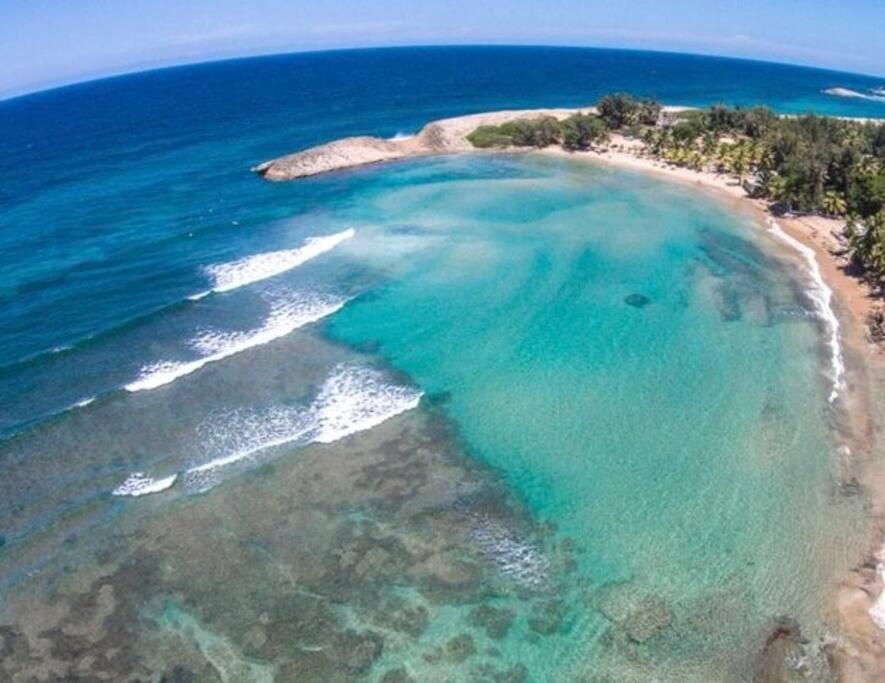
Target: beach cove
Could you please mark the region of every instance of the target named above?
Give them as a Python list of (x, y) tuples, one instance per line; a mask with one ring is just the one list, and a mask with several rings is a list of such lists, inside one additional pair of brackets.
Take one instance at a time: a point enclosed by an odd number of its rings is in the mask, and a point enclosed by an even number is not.
[[(680, 167), (650, 156), (641, 141), (614, 132), (606, 143), (587, 151), (567, 151), (556, 145), (544, 149), (526, 151), (511, 147), (491, 153), (551, 155), (650, 174), (684, 185), (727, 204), (734, 211), (751, 216), (777, 242), (796, 253), (794, 266), (811, 282), (807, 285), (821, 323), (821, 336), (830, 358), (833, 387), (829, 400), (834, 401), (841, 391), (844, 404), (840, 418), (847, 442), (838, 449), (847, 488), (862, 482), (873, 512), (869, 547), (848, 576), (834, 578), (833, 610), (848, 636), (848, 642), (838, 644), (833, 657), (844, 680), (868, 680), (885, 674), (883, 635), (885, 617), (878, 598), (885, 588), (885, 571), (882, 564), (885, 517), (885, 471), (876, 456), (881, 446), (876, 443), (876, 389), (884, 376), (880, 345), (871, 341), (867, 326), (878, 305), (878, 296), (851, 264), (843, 234), (844, 220), (816, 215), (800, 216), (773, 214), (769, 202), (751, 198), (744, 186), (726, 173)], [(597, 114), (595, 106), (572, 109), (546, 109), (492, 112), (432, 122), (413, 135), (387, 140), (366, 137), (341, 140), (260, 164), (251, 170), (271, 181), (285, 181), (362, 166), (430, 155), (490, 153), (476, 149), (466, 137), (482, 126), (497, 126), (513, 121)], [(664, 106), (663, 116), (677, 115), (687, 108)], [(846, 370), (846, 355), (851, 359), (851, 367)]]
[[(150, 92), (100, 137), (65, 130), (6, 157), (29, 162), (29, 175), (0, 166), (8, 201), (0, 217), (19, 229), (7, 235), (4, 328), (16, 332), (0, 338), (0, 513), (0, 673), (15, 681), (70, 679), (209, 681), (623, 681), (863, 680), (876, 676), (880, 635), (870, 612), (878, 595), (876, 477), (879, 373), (863, 327), (867, 298), (825, 241), (838, 224), (766, 215), (725, 178), (672, 169), (635, 155), (627, 138), (595, 151), (476, 152), (438, 129), (426, 141), (410, 132), (463, 111), (527, 110), (548, 101), (564, 114), (586, 99), (588, 60), (569, 70), (574, 54), (531, 51), (531, 63), (553, 59), (559, 95), (489, 97), (503, 81), (497, 70), (474, 95), (446, 80), (448, 51), (416, 51), (402, 80), (386, 54), (305, 58), (298, 71), (276, 58), (171, 73), (110, 83), (63, 94), (72, 113), (125, 87)], [(247, 166), (284, 150), (377, 132), (358, 161), (347, 144), (332, 149), (354, 167), (289, 183), (264, 183)], [(876, 104), (822, 93), (828, 86), (864, 87), (848, 77), (801, 73), (785, 79), (809, 84), (783, 110), (832, 103), (841, 115), (864, 114)], [(400, 85), (430, 74), (426, 96), (404, 108)], [(170, 122), (150, 128), (165, 94), (175, 93)], [(419, 154), (385, 165), (403, 144), (426, 144)], [(34, 246), (44, 233), (54, 239), (52, 256)], [(514, 93), (533, 87), (518, 69)], [(676, 97), (683, 106), (703, 105), (704, 97)], [(21, 106), (37, 122), (40, 100)], [(108, 146), (94, 166), (96, 139)], [(231, 102), (253, 104), (249, 117)], [(670, 67), (654, 60), (656, 79)]]

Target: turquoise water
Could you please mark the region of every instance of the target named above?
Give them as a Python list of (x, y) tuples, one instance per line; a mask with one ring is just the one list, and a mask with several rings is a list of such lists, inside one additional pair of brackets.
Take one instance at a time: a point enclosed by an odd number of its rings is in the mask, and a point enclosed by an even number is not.
[(785, 111), (810, 108), (860, 114), (881, 104), (823, 96), (822, 87), (874, 88), (862, 77), (728, 60), (605, 51), (463, 48), (446, 50), (339, 53), (208, 65), (90, 84), (0, 104), (0, 298), (0, 671), (7, 677), (223, 680), (732, 681), (752, 678), (776, 624), (796, 623), (804, 641), (789, 644), (790, 661), (814, 679), (826, 676), (823, 644), (834, 634), (827, 607), (833, 580), (860, 558), (867, 532), (863, 500), (842, 482), (843, 395), (831, 404), (831, 359), (804, 260), (754, 222), (694, 191), (636, 174), (535, 155), (431, 158), (273, 186), (248, 173), (249, 163), (341, 134), (412, 131), (428, 118), (480, 109), (583, 103), (618, 87), (676, 102), (766, 101)]
[[(329, 323), (334, 336), (351, 344), (375, 341), (386, 358), (428, 392), (451, 395), (445, 411), (455, 420), (472, 453), (499, 471), (537, 516), (580, 544), (579, 572), (597, 584), (628, 582), (635, 596), (649, 593), (690, 613), (702, 599), (723, 600), (714, 618), (731, 627), (722, 631), (712, 623), (683, 624), (648, 648), (663, 659), (727, 658), (774, 614), (800, 614), (812, 624), (821, 617), (816, 605), (829, 569), (809, 558), (842, 545), (839, 531), (858, 511), (833, 509), (829, 484), (834, 466), (815, 327), (779, 265), (766, 254), (759, 228), (683, 191), (640, 177), (557, 161), (495, 160), (445, 162), (401, 170), (356, 199), (359, 208), (345, 215), (351, 223), (374, 222), (383, 214), (390, 249), (401, 271), (395, 281), (368, 302), (348, 307)], [(607, 626), (593, 611), (570, 615), (569, 631), (552, 654), (569, 671), (587, 657), (574, 640), (590, 648)], [(551, 652), (539, 650), (535, 671), (543, 671)], [(649, 300), (640, 309), (624, 301), (637, 293)], [(800, 512), (826, 509), (828, 519)]]

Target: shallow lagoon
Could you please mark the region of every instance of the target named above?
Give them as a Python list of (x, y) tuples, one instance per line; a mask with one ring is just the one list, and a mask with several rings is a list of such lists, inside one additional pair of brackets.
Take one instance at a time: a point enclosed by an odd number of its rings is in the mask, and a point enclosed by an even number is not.
[[(757, 225), (690, 191), (633, 174), (538, 157), (479, 156), (424, 160), (362, 171), (339, 178), (338, 201), (310, 217), (312, 234), (332, 234), (351, 226), (356, 235), (308, 265), (235, 293), (187, 304), (172, 317), (127, 331), (164, 358), (194, 315), (255, 327), (259, 303), (308, 289), (348, 300), (321, 323), (220, 361), (152, 391), (113, 393), (6, 442), (5, 514), (20, 536), (0, 552), (0, 568), (9, 599), (0, 610), (5, 671), (88, 677), (104, 671), (117, 681), (163, 671), (169, 680), (505, 680), (745, 680), (754, 673), (771, 630), (785, 619), (798, 624), (806, 643), (787, 643), (793, 662), (816, 676), (823, 672), (827, 598), (832, 579), (859, 555), (863, 534), (861, 502), (840, 492), (834, 407), (829, 404), (828, 359), (795, 262)], [(423, 390), (420, 406), (332, 443), (268, 438), (265, 415), (305, 415), (336, 368), (374, 366), (387, 385)], [(244, 439), (266, 444), (195, 489), (183, 478), (168, 491), (137, 499), (107, 495), (134, 464), (155, 476), (183, 472), (239, 449)], [(60, 451), (79, 466), (36, 474), (36, 466)], [(370, 412), (376, 385), (353, 392)]]

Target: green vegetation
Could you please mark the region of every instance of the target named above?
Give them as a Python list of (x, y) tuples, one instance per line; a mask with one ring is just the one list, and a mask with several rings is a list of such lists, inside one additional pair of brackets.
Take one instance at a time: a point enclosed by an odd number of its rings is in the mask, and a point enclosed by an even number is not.
[(598, 116), (578, 113), (562, 120), (547, 116), (530, 119), (521, 119), (494, 126), (480, 126), (466, 137), (473, 146), (479, 148), (505, 147), (510, 146), (543, 148), (557, 143), (570, 150), (588, 149), (594, 144), (608, 139), (608, 127)]
[(481, 126), (467, 137), (474, 146), (482, 148), (516, 146), (545, 147), (556, 143), (569, 150), (585, 150), (608, 141), (612, 131), (643, 143), (637, 151), (677, 166), (730, 174), (754, 196), (771, 201), (777, 209), (818, 214), (846, 219), (845, 235), (852, 258), (877, 279), (885, 276), (885, 123), (868, 123), (816, 116), (780, 117), (763, 107), (746, 108), (717, 105), (706, 109), (664, 114), (658, 102), (615, 93), (599, 100), (596, 114), (576, 114), (560, 121), (551, 116), (515, 121), (496, 126)]
[(637, 125), (653, 126), (657, 124), (662, 107), (658, 102), (648, 99), (638, 100), (625, 93), (617, 93), (602, 98), (597, 104), (597, 112), (610, 128), (614, 130)]

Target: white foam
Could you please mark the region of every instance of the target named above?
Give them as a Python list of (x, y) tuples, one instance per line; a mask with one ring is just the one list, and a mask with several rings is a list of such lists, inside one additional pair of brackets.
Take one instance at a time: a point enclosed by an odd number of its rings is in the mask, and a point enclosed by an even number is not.
[(416, 136), (413, 134), (401, 132), (397, 132), (393, 137), (389, 138), (389, 140), (394, 141), (399, 141), (411, 139)]
[[(261, 253), (231, 262), (209, 266), (205, 270), (213, 281), (212, 292), (225, 292), (275, 276), (298, 266), (332, 249), (342, 242), (353, 237), (356, 233), (352, 228), (330, 235), (308, 238), (300, 248)], [(201, 298), (202, 294), (192, 296)]]
[(95, 396), (78, 401), (74, 405), (75, 408), (82, 408), (88, 406), (96, 400)]
[(151, 364), (142, 369), (137, 379), (125, 386), (126, 390), (132, 392), (154, 389), (172, 382), (179, 378), (192, 373), (209, 364), (229, 357), (251, 348), (265, 344), (289, 334), (294, 330), (333, 314), (343, 307), (347, 300), (335, 298), (324, 298), (296, 299), (276, 305), (261, 327), (247, 332), (225, 332), (209, 330), (200, 333), (190, 344), (204, 356), (188, 361), (163, 361)]
[[(885, 589), (883, 589), (868, 612), (873, 620), (879, 628), (885, 630)], [(878, 552), (877, 572), (881, 583), (885, 586), (885, 546)]]
[(303, 410), (285, 407), (280, 407), (264, 411), (250, 410), (221, 415), (200, 427), (201, 442), (207, 451), (226, 453), (187, 470), (182, 474), (186, 485), (191, 492), (203, 492), (215, 485), (224, 469), (237, 464), (255, 460), (259, 454), (271, 448), (292, 443), (307, 443), (316, 426), (311, 416)]
[[(314, 402), (306, 407), (279, 406), (264, 410), (244, 410), (217, 415), (198, 428), (198, 437), (204, 451), (224, 454), (183, 471), (179, 474), (190, 492), (203, 492), (213, 487), (220, 479), (224, 468), (259, 460), (262, 454), (274, 447), (288, 444), (331, 443), (345, 437), (371, 428), (418, 405), (423, 393), (416, 388), (390, 383), (381, 371), (357, 365), (344, 364), (337, 367), (322, 385)], [(114, 491), (115, 495), (140, 495), (162, 491), (174, 484), (178, 474), (156, 481), (142, 473), (135, 473)]]
[(483, 520), (471, 531), (470, 540), (476, 544), (482, 553), (488, 556), (498, 567), (501, 573), (527, 588), (539, 588), (547, 582), (551, 563), (538, 547), (520, 539), (498, 522)]
[(831, 360), (831, 371), (832, 389), (828, 399), (830, 403), (834, 402), (844, 387), (845, 365), (840, 338), (840, 323), (832, 307), (833, 294), (832, 290), (823, 279), (815, 253), (812, 249), (784, 232), (773, 219), (769, 219), (769, 229), (771, 233), (800, 253), (806, 262), (812, 283), (807, 293), (813, 303), (816, 316), (823, 322), (827, 336), (827, 344), (830, 350)]
[(127, 496), (136, 497), (160, 492), (171, 488), (176, 482), (178, 475), (176, 474), (160, 479), (154, 479), (142, 472), (134, 472), (129, 475), (125, 481), (112, 492), (114, 496)]
[(201, 441), (208, 450), (226, 453), (189, 469), (183, 475), (189, 488), (198, 491), (205, 491), (216, 483), (222, 469), (259, 458), (261, 453), (271, 448), (287, 444), (331, 443), (345, 437), (371, 428), (418, 405), (423, 392), (412, 387), (391, 384), (380, 371), (356, 365), (342, 365), (337, 367), (322, 385), (315, 401), (306, 408), (277, 407), (263, 411), (243, 411), (218, 417), (201, 428)]
[(369, 429), (399, 414), (417, 407), (423, 394), (416, 388), (388, 383), (380, 371), (361, 366), (343, 365), (338, 367), (322, 386), (313, 409), (315, 413), (318, 432), (313, 440), (319, 443), (331, 443), (352, 434)]
[(846, 98), (850, 98), (863, 99), (872, 101), (885, 102), (885, 91), (880, 88), (871, 89), (871, 94), (861, 92), (846, 88), (837, 87), (824, 90), (824, 94)]

